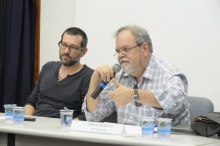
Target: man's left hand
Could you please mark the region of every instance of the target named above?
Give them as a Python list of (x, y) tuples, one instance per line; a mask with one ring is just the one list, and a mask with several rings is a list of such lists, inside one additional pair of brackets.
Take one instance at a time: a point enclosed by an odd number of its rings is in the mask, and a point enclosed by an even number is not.
[(110, 98), (114, 101), (116, 105), (121, 106), (123, 106), (127, 104), (132, 101), (133, 97), (132, 99), (134, 93), (133, 89), (129, 88), (126, 87), (121, 84), (116, 80), (113, 77), (112, 81), (114, 84), (116, 88), (117, 89), (108, 94), (108, 98)]

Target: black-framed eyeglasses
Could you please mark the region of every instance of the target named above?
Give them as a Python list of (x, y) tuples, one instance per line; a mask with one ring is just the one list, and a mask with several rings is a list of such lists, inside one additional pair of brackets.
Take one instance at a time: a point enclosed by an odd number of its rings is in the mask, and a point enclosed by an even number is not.
[(115, 51), (117, 52), (113, 55), (116, 57), (121, 53), (125, 55), (132, 49), (138, 47), (139, 47), (144, 43), (140, 43), (142, 44), (139, 44), (135, 46), (127, 48), (126, 47), (121, 49), (121, 50), (116, 49)]
[(83, 49), (75, 45), (71, 45), (69, 46), (65, 43), (61, 41), (58, 43), (58, 45), (60, 48), (61, 49), (66, 49), (68, 47), (70, 51), (75, 52), (73, 51), (81, 50)]

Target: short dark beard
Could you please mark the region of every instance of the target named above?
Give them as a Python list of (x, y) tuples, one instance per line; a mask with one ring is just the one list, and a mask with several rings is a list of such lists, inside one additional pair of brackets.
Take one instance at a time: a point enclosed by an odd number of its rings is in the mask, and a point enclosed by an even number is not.
[(64, 62), (63, 64), (63, 62), (61, 63), (65, 66), (71, 66), (77, 63), (78, 62), (80, 61), (75, 60), (71, 60), (68, 62)]
[(60, 60), (64, 66), (72, 66), (79, 62), (81, 57), (80, 54), (76, 57), (75, 57), (69, 61), (68, 62), (64, 62), (62, 61), (62, 57), (63, 55), (69, 56), (69, 54), (65, 54), (61, 55), (60, 56)]

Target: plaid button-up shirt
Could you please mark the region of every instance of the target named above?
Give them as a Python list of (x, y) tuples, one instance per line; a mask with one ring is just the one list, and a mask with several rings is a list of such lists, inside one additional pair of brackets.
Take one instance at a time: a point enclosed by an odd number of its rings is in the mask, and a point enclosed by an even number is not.
[[(152, 55), (148, 65), (141, 79), (137, 86), (141, 90), (150, 90), (154, 95), (159, 104), (161, 105), (162, 109), (159, 109), (146, 104), (142, 104), (141, 106), (137, 106), (132, 102), (129, 103), (123, 106), (118, 106), (110, 99), (106, 96), (116, 88), (111, 81), (109, 83), (100, 95), (100, 100), (97, 106), (96, 110), (90, 113), (84, 109), (87, 121), (99, 121), (116, 111), (117, 113), (117, 119), (118, 123), (123, 124), (136, 125), (140, 125), (140, 121), (141, 117), (158, 117), (173, 118), (172, 125), (183, 124), (189, 123), (190, 116), (189, 109), (189, 103), (187, 97), (188, 84), (186, 76), (178, 69), (169, 63), (158, 59)], [(137, 84), (135, 78), (126, 73), (121, 70), (115, 75), (115, 79), (119, 81), (123, 85), (129, 88), (133, 88)], [(83, 108), (86, 109), (85, 101)]]

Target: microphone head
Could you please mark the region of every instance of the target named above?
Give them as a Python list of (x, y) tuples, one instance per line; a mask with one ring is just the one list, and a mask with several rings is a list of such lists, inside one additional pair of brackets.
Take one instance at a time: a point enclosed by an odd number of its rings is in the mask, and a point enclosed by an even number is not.
[(120, 65), (116, 63), (116, 64), (113, 65), (114, 74), (115, 73), (116, 73), (120, 71), (121, 70), (121, 66)]

